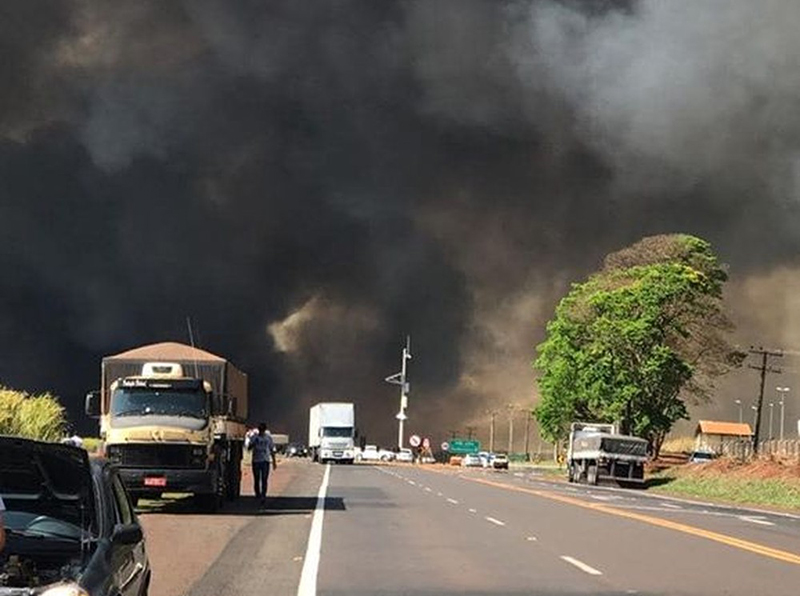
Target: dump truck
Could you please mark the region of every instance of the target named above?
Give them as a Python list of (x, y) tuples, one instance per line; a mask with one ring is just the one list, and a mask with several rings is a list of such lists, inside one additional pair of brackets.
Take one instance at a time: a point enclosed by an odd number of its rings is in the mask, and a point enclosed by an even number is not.
[(192, 493), (204, 509), (215, 511), (225, 499), (232, 500), (240, 495), (241, 467), (248, 409), (248, 377), (225, 358), (184, 344), (168, 342), (144, 346), (102, 359), (100, 390), (89, 393), (86, 398), (86, 413), (99, 418), (102, 447), (107, 458), (118, 464), (123, 481), (133, 498), (159, 498), (165, 493)]
[(567, 454), (568, 478), (570, 482), (580, 482), (595, 485), (602, 480), (613, 480), (622, 485), (642, 484), (644, 480), (644, 465), (647, 460), (648, 441), (637, 437), (618, 434), (615, 424), (575, 422), (571, 424)]
[(321, 463), (326, 463), (331, 461), (352, 464), (355, 458), (354, 430), (355, 426), (355, 407), (353, 403), (339, 402), (318, 403), (309, 410), (309, 447), (312, 459)]

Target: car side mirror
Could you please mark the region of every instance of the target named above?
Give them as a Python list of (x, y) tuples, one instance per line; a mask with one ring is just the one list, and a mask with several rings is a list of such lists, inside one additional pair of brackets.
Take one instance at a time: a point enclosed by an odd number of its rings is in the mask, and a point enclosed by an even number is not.
[(85, 398), (85, 412), (87, 416), (97, 418), (101, 416), (100, 399), (100, 391), (90, 391)]
[(141, 527), (136, 524), (117, 524), (114, 528), (111, 539), (114, 544), (125, 545), (133, 545), (143, 541), (143, 533)]

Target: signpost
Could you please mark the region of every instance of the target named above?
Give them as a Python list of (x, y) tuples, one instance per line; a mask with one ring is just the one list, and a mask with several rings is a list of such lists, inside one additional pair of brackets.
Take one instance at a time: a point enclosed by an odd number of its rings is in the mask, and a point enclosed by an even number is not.
[(419, 447), (422, 442), (420, 436), (415, 434), (410, 437), (409, 438), (409, 443), (413, 448)]
[(480, 443), (478, 440), (462, 439), (452, 439), (449, 444), (449, 451), (454, 454), (472, 454), (480, 452)]
[[(447, 442), (443, 442), (441, 445), (441, 449), (446, 452), (449, 451), (450, 447), (449, 443)], [(800, 430), (800, 421), (798, 421), (798, 427)]]
[(425, 437), (422, 442), (422, 445), (423, 449), (429, 450), (431, 445), (430, 440), (429, 438)]

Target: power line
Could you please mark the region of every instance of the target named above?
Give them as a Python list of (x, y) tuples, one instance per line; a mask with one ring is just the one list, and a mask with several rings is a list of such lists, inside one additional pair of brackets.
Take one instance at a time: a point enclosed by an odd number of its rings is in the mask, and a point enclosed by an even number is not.
[(758, 452), (762, 411), (764, 395), (766, 372), (780, 374), (781, 370), (768, 364), (768, 357), (783, 357), (783, 353), (780, 351), (769, 350), (759, 346), (758, 348), (751, 347), (749, 351), (752, 355), (760, 356), (761, 362), (759, 366), (749, 365), (749, 368), (760, 371), (760, 387), (753, 440), (753, 448), (754, 454)]

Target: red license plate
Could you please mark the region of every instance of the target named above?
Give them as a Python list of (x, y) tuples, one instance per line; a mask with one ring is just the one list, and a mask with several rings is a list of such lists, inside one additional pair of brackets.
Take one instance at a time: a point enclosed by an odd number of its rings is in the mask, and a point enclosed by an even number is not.
[(144, 486), (153, 487), (165, 487), (167, 484), (167, 479), (164, 477), (144, 477)]

